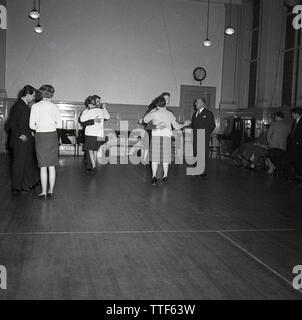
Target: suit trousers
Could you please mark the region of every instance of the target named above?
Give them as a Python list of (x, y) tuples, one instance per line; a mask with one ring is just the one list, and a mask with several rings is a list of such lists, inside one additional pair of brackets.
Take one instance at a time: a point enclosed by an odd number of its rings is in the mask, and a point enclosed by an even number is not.
[(300, 172), (302, 165), (302, 150), (297, 148), (298, 149), (291, 149), (287, 151), (284, 157), (282, 166), (283, 168), (283, 174), (287, 177), (291, 178), (295, 178)]
[(285, 153), (285, 151), (281, 149), (275, 148), (273, 148), (268, 151), (268, 156), (272, 163), (275, 165), (276, 169), (276, 173), (279, 174), (282, 168), (282, 161), (284, 157)]
[(36, 184), (39, 180), (39, 173), (34, 156), (34, 145), (31, 140), (24, 142), (21, 140), (19, 141), (15, 139), (12, 150), (13, 150), (12, 175), (12, 189), (18, 190), (27, 189)]
[[(210, 137), (211, 136), (207, 135), (205, 137), (205, 151), (204, 149), (205, 155), (205, 169), (204, 173), (207, 173), (209, 161), (209, 153)], [(193, 132), (193, 156), (196, 157), (197, 157), (197, 149), (198, 151), (197, 144), (197, 133)]]

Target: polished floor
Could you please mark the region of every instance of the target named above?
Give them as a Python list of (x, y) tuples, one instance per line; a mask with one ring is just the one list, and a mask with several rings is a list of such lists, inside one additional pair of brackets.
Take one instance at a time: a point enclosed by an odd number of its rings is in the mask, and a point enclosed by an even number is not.
[(100, 167), (96, 176), (89, 176), (84, 172), (81, 158), (65, 157), (60, 160), (55, 200), (50, 201), (36, 200), (35, 193), (23, 194), (18, 197), (11, 196), (8, 163), (6, 156), (0, 156), (0, 264), (7, 268), (7, 290), (0, 290), (0, 299), (209, 299), (302, 299), (302, 290), (296, 291), (291, 284), (295, 276), (292, 272), (294, 266), (302, 264), (302, 189), (264, 174), (236, 168), (227, 160), (212, 160), (210, 164), (210, 174), (207, 180), (186, 176), (184, 166), (176, 166), (171, 169), (169, 183), (164, 186), (151, 187), (148, 167), (125, 165), (108, 165)]

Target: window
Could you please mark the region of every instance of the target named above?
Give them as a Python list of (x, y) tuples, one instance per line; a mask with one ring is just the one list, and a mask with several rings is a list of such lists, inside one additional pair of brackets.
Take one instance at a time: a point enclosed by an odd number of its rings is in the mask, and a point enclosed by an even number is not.
[(256, 105), (257, 87), (258, 66), (259, 54), (260, 27), (261, 29), (261, 15), (262, 9), (261, 11), (262, 1), (260, 0), (252, 0), (253, 10), (253, 17), (251, 35), (251, 46), (250, 63), (249, 84), (248, 107), (253, 109)]
[[(301, 47), (301, 31), (302, 30), (298, 31), (293, 28), (292, 23), (294, 16), (292, 13), (293, 7), (289, 6), (286, 6), (285, 15), (285, 24), (286, 22), (285, 31), (284, 52), (283, 72), (282, 95), (282, 106), (293, 107), (291, 106), (296, 106), (297, 102), (298, 77), (299, 67), (300, 63), (299, 58)], [(299, 2), (302, 3), (302, 1)]]

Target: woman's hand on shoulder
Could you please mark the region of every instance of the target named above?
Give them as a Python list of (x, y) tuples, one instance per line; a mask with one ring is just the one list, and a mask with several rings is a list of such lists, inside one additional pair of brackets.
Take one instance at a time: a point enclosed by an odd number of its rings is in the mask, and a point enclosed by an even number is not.
[(101, 118), (98, 116), (94, 119), (94, 123), (97, 124), (101, 123), (102, 122), (102, 118)]

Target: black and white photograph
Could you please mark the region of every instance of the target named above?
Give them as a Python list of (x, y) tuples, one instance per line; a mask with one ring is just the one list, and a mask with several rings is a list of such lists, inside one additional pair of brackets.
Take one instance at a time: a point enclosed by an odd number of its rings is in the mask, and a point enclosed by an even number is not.
[(302, 0), (0, 0), (0, 300), (94, 300), (105, 304), (98, 314), (109, 319), (158, 318), (201, 319), (202, 309), (200, 303), (208, 301), (285, 300), (302, 300)]

